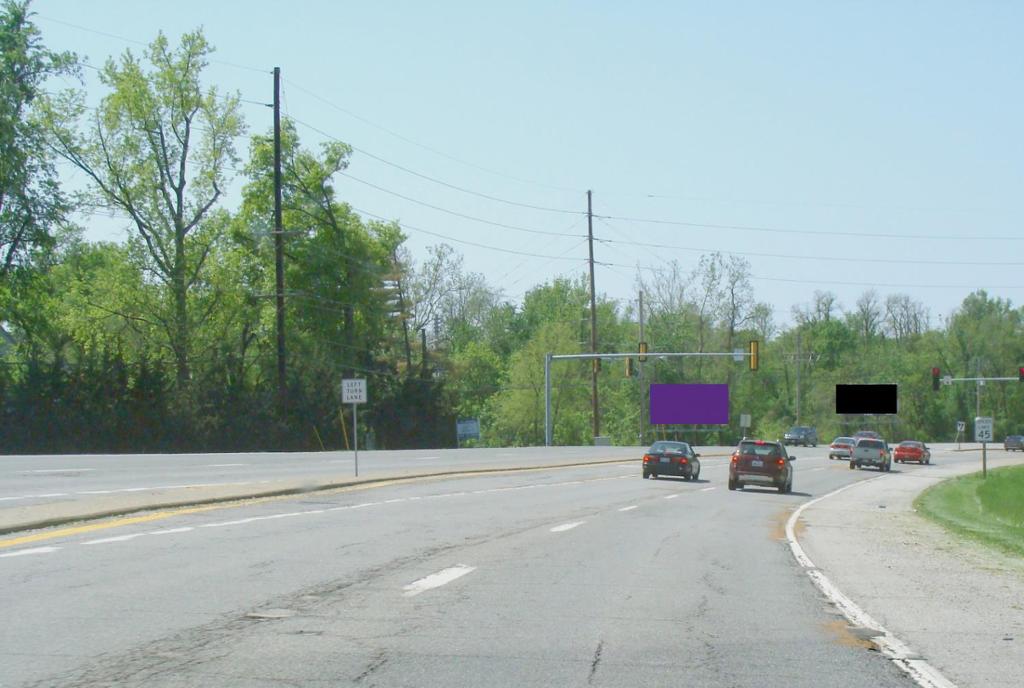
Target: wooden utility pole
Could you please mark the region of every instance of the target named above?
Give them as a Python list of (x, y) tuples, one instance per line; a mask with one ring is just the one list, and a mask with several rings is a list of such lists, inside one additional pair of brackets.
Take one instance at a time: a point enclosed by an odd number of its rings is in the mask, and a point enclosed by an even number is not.
[(278, 388), (279, 403), (282, 411), (286, 408), (286, 361), (284, 295), (283, 231), (282, 206), (281, 143), (280, 110), (280, 67), (274, 67), (274, 80), (273, 116), (274, 124), (274, 228), (275, 250), (276, 293), (277, 366)]
[[(644, 436), (647, 399), (647, 389), (644, 383), (643, 372), (643, 361), (638, 358), (638, 375), (640, 386), (640, 429), (639, 436), (640, 444), (644, 446)], [(644, 331), (644, 314), (643, 293), (641, 289), (639, 293), (638, 306), (639, 304), (639, 342), (645, 342)]]
[[(592, 191), (587, 190), (587, 206), (589, 255), (591, 340), (591, 354), (597, 353), (597, 326), (594, 269), (592, 195)], [(592, 364), (592, 409), (593, 435), (596, 439), (600, 434), (600, 426), (598, 392), (598, 383), (599, 359), (593, 359)]]

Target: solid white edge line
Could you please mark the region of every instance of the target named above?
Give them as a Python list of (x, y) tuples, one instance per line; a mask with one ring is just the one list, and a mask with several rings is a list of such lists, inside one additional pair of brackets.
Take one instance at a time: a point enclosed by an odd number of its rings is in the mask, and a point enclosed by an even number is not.
[(135, 533), (137, 534), (132, 534), (99, 539), (86, 541), (78, 543), (82, 545), (90, 545), (111, 543), (131, 540), (146, 534), (144, 533)]
[(51, 546), (41, 547), (27, 549), (1, 554), (0, 553), (0, 558), (14, 557), (18, 556), (27, 555), (48, 553), (59, 550), (59, 547)]
[(406, 597), (411, 597), (431, 589), (436, 588), (451, 582), (475, 570), (476, 567), (469, 566), (462, 564), (455, 565), (457, 566), (447, 568), (417, 580), (403, 587), (403, 595)]
[(570, 530), (579, 526), (586, 522), (583, 521), (576, 522), (572, 522), (563, 524), (550, 528), (550, 532), (556, 533), (560, 532), (564, 532)]
[(957, 688), (956, 684), (952, 683), (937, 669), (921, 658), (904, 643), (886, 629), (837, 588), (814, 564), (803, 550), (795, 535), (795, 525), (803, 511), (814, 504), (853, 487), (886, 477), (880, 475), (869, 479), (852, 483), (804, 503), (792, 513), (786, 524), (786, 538), (793, 556), (818, 588), (843, 614), (852, 624), (870, 629), (878, 633), (871, 639), (888, 658), (923, 688)]

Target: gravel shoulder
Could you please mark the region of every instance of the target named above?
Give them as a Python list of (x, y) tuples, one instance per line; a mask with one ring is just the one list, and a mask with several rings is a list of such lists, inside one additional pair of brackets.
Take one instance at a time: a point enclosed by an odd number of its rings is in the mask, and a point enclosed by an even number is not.
[[(959, 687), (1020, 687), (1024, 662), (1024, 560), (955, 535), (915, 512), (912, 501), (921, 491), (946, 478), (976, 471), (978, 464), (961, 462), (948, 465), (900, 466), (884, 479), (862, 484), (809, 507), (802, 516), (803, 532), (798, 539), (810, 558), (837, 587)], [(989, 460), (990, 467), (1024, 463), (1024, 458), (1000, 453)]]

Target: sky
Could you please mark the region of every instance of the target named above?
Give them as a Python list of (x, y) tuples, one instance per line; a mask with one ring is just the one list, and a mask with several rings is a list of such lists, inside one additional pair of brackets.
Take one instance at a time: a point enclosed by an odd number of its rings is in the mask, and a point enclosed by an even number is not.
[[(338, 196), (366, 216), (400, 221), (414, 259), (423, 260), (428, 246), (447, 243), (464, 256), (466, 270), (481, 273), (513, 303), (545, 280), (587, 273), (586, 191), (592, 190), (597, 291), (624, 304), (637, 298), (637, 276), (675, 261), (688, 273), (704, 253), (738, 254), (748, 260), (755, 299), (771, 304), (778, 324), (792, 323), (792, 306), (810, 303), (816, 289), (834, 292), (842, 309), (852, 309), (864, 290), (907, 294), (926, 305), (936, 326), (975, 288), (1018, 305), (1024, 300), (1024, 237), (1020, 209), (1024, 188), (1024, 50), (1019, 39), (1024, 3), (976, 0), (960, 2), (515, 2), (401, 2), (259, 1), (35, 0), (32, 5), (47, 48), (74, 51), (95, 66), (129, 48), (137, 53), (162, 30), (173, 41), (200, 26), (217, 50), (203, 80), (223, 91), (239, 92), (250, 135), (272, 127), (272, 68), (282, 68), (284, 114), (295, 119), (304, 146), (341, 139), (355, 148), (347, 174), (336, 179)], [(90, 239), (118, 240), (128, 229), (116, 220), (83, 217)], [(105, 94), (94, 70), (85, 69), (85, 83), (95, 103)], [(224, 205), (237, 207), (239, 180)], [(84, 181), (66, 169), (71, 185)]]

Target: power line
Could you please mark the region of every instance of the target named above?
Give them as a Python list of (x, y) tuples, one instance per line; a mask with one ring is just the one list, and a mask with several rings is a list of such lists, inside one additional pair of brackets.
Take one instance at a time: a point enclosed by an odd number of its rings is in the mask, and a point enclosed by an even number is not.
[[(97, 35), (122, 41), (128, 43), (148, 47), (150, 43), (90, 28), (37, 13), (34, 16), (44, 20)], [(265, 74), (271, 73), (273, 70), (249, 66), (221, 60), (211, 60), (209, 62), (243, 70)]]
[(348, 143), (314, 126), (291, 116), (293, 121), (329, 139), (349, 145), (354, 151), (409, 174), (427, 180), (445, 187), (478, 197), (514, 206), (549, 212), (566, 214), (583, 215), (581, 211), (537, 205), (507, 199), (472, 190), (413, 170), (383, 158), (363, 149)]
[[(825, 280), (804, 280), (787, 278), (769, 277), (747, 274), (750, 279), (762, 281), (831, 286), (830, 285), (875, 287), (896, 288), (964, 289), (970, 290), (981, 289), (1024, 289), (1024, 285), (968, 285), (946, 284), (898, 283), (866, 282), (838, 281), (833, 279)], [(611, 266), (656, 272), (662, 268), (655, 266), (632, 266), (621, 264), (596, 261), (597, 265)]]
[(678, 250), (705, 253), (712, 253), (716, 252), (728, 255), (745, 256), (757, 258), (765, 258), (799, 260), (814, 260), (842, 262), (902, 264), (944, 265), (997, 266), (1019, 266), (1024, 265), (1024, 261), (1010, 261), (1006, 262), (990, 261), (942, 260), (932, 260), (893, 258), (830, 256), (800, 255), (739, 251), (698, 247), (691, 247), (668, 244), (652, 243), (630, 240), (600, 239), (601, 243), (616, 244), (625, 244), (634, 246)]
[(581, 235), (573, 235), (524, 227), (497, 222), (469, 215), (431, 204), (399, 193), (364, 180), (345, 172), (339, 172), (340, 175), (347, 178), (380, 191), (417, 204), (458, 217), (485, 224), (511, 230), (550, 236), (570, 236), (575, 237)]
[[(352, 206), (353, 210), (363, 215), (385, 222), (393, 222), (401, 228), (406, 229), (438, 237), (449, 241), (510, 254), (539, 258), (574, 260), (580, 260), (573, 258), (568, 258), (513, 250), (461, 239), (411, 225), (384, 217)], [(575, 236), (573, 235), (560, 235), (563, 236)]]
[(827, 237), (845, 236), (859, 238), (887, 238), (972, 241), (980, 240), (993, 241), (1024, 241), (1024, 236), (946, 235), (942, 236), (919, 234), (881, 233), (837, 231), (818, 231), (759, 226), (701, 223), (685, 221), (605, 215), (604, 219), (650, 224), (734, 230), (771, 233), (794, 234)]

